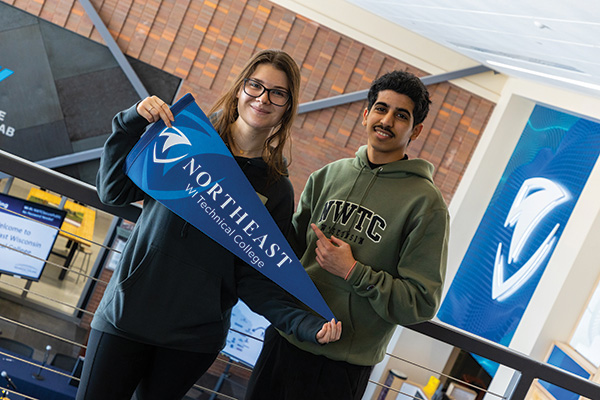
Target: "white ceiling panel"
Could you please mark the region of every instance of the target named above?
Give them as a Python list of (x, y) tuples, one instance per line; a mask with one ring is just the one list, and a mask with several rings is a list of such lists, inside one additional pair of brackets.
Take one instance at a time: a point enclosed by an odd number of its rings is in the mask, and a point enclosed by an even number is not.
[(532, 0), (524, 1), (506, 0), (455, 0), (451, 2), (439, 0), (422, 0), (417, 3), (403, 0), (347, 0), (353, 4), (501, 72), (510, 75), (543, 82), (595, 95), (600, 95), (600, 0)]

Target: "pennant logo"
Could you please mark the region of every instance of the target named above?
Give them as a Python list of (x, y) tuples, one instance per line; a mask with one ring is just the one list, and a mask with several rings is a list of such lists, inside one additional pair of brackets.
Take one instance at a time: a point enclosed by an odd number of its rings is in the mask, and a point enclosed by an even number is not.
[(162, 121), (155, 122), (126, 157), (126, 174), (146, 193), (266, 276), (326, 319), (331, 320), (334, 316), (296, 256), (254, 189), (223, 142), (191, 95), (188, 94), (171, 107), (175, 120), (172, 128), (167, 128)]
[(157, 147), (160, 147), (158, 143), (154, 143), (153, 161), (156, 163), (164, 163), (164, 164), (176, 162), (186, 157), (188, 153), (182, 155), (177, 157), (165, 158), (165, 154), (172, 148), (178, 145), (191, 146), (191, 143), (187, 137), (178, 129), (174, 127), (168, 128), (167, 126), (159, 135), (159, 137), (166, 137), (161, 150), (157, 152)]
[[(516, 195), (505, 222), (504, 226), (514, 228), (508, 253), (508, 264), (519, 263), (524, 246), (529, 242), (529, 238), (548, 213), (570, 198), (568, 192), (563, 188), (549, 179), (541, 178), (532, 178), (525, 181)], [(540, 267), (557, 240), (556, 234), (561, 224), (556, 224), (532, 256), (509, 278), (505, 280), (505, 260), (502, 251), (502, 242), (498, 244), (493, 271), (492, 290), (492, 299), (499, 301), (505, 300), (519, 290)]]

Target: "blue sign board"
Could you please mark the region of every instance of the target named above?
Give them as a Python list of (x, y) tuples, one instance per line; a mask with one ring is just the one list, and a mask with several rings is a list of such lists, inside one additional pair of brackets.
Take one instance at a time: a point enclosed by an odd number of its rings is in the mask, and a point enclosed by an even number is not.
[[(508, 346), (560, 238), (600, 152), (600, 124), (539, 105), (534, 108), (490, 202), (438, 313), (440, 320), (498, 343)], [(491, 376), (497, 369), (497, 364), (478, 358)]]

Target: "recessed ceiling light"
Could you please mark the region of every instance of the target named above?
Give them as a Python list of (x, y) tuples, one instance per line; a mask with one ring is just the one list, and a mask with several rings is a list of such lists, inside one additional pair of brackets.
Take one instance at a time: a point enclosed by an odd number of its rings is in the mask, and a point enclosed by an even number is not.
[(533, 23), (537, 28), (542, 29), (550, 29), (550, 27), (539, 21), (535, 20)]

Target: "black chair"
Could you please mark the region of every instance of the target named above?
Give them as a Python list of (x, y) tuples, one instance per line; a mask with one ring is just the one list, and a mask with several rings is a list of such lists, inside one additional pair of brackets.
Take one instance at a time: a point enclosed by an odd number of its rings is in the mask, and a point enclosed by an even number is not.
[(84, 357), (80, 356), (79, 356), (73, 369), (72, 374), (73, 378), (70, 380), (69, 385), (77, 387), (79, 386), (79, 384), (82, 372), (84, 360)]
[(75, 357), (60, 353), (56, 353), (50, 363), (50, 365), (70, 373), (73, 371), (75, 366), (77, 362), (77, 358)]
[(34, 350), (32, 347), (20, 342), (13, 339), (8, 338), (0, 337), (0, 347), (9, 351), (16, 354), (20, 355), (24, 357), (31, 358), (33, 357)]

